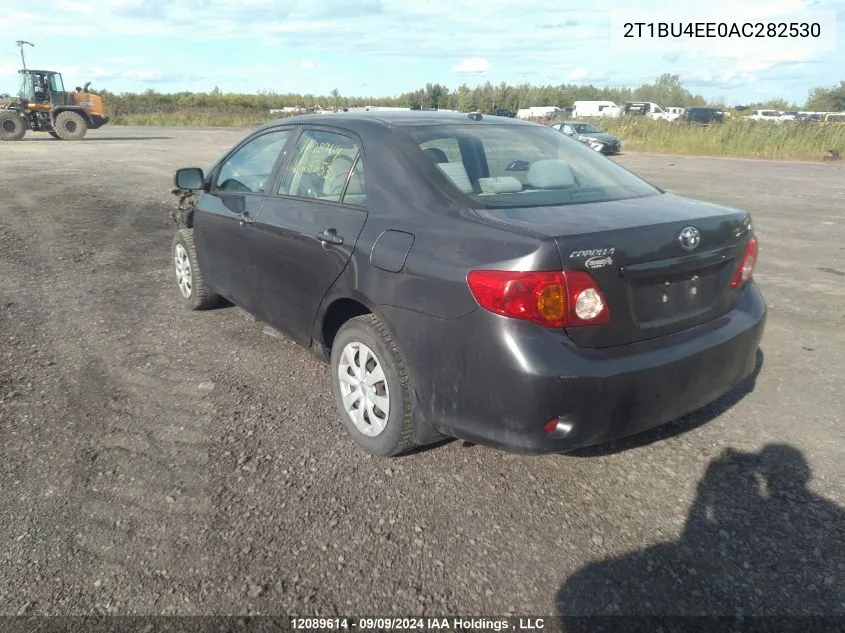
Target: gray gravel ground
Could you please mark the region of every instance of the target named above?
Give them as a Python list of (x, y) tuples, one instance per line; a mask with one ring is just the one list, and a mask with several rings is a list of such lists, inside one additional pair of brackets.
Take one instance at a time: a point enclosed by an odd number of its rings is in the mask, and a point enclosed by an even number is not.
[(270, 337), (232, 308), (193, 314), (180, 308), (170, 258), (171, 175), (178, 166), (208, 166), (246, 131), (106, 127), (79, 143), (61, 143), (40, 135), (0, 146), (0, 574), (0, 612), (7, 614), (132, 613), (211, 613), (504, 614), (670, 612), (845, 613), (845, 462), (842, 449), (845, 432), (845, 166), (623, 154), (615, 160), (670, 191), (751, 209), (762, 244), (757, 280), (771, 307), (757, 382), (701, 413), (652, 433), (575, 455), (527, 457), (457, 442), (394, 460), (368, 458), (345, 436), (333, 406), (327, 369), (294, 344)]

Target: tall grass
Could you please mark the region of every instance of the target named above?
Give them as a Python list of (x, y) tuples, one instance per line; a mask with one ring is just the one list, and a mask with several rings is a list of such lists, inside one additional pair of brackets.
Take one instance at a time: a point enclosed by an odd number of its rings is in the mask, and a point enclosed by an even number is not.
[(177, 111), (165, 112), (152, 112), (123, 114), (115, 115), (111, 123), (115, 125), (136, 126), (180, 126), (203, 127), (254, 127), (278, 118), (278, 115), (272, 115), (267, 111), (259, 111), (235, 108), (231, 109), (216, 109), (197, 107), (195, 108), (182, 108)]
[(708, 126), (693, 126), (637, 117), (616, 119), (607, 118), (593, 121), (594, 125), (620, 137), (624, 150), (657, 153), (798, 160), (821, 160), (826, 152), (831, 149), (845, 150), (845, 125), (833, 123), (825, 124), (784, 121), (780, 123), (764, 122), (736, 119)]

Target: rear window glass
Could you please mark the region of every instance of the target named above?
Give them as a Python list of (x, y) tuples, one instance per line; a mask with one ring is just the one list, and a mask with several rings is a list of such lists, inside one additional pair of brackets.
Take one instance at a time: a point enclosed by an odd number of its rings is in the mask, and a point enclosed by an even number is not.
[(446, 190), (462, 201), (470, 201), (474, 206), (502, 208), (577, 204), (612, 201), (660, 194), (660, 191), (579, 141), (545, 126), (457, 124), (408, 128), (407, 132), (424, 160), (434, 165)]

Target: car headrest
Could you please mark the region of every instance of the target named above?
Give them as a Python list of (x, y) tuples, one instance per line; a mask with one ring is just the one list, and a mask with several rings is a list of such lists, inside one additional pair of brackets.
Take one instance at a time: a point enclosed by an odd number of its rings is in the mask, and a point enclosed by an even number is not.
[(443, 150), (435, 147), (424, 149), (424, 153), (432, 159), (436, 163), (448, 163), (449, 159)]
[(497, 177), (481, 178), (478, 180), (482, 193), (489, 194), (511, 193), (520, 192), (523, 187), (521, 182), (516, 178), (512, 176), (506, 176), (502, 177)]
[(329, 165), (324, 181), (323, 188), (323, 194), (326, 196), (340, 196), (353, 163), (353, 159), (347, 156), (341, 154), (334, 157)]
[(567, 161), (559, 159), (545, 159), (534, 162), (529, 168), (526, 179), (527, 184), (533, 187), (544, 189), (562, 188), (573, 186), (575, 182), (574, 176)]
[(464, 193), (473, 193), (473, 188), (465, 168), (462, 163), (456, 162), (452, 163), (438, 163), (437, 166), (450, 180), (458, 189)]

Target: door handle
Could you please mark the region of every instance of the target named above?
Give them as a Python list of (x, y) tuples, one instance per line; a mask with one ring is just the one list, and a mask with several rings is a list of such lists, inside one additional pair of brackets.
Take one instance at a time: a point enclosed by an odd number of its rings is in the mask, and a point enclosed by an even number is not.
[(316, 236), (318, 240), (325, 244), (341, 245), (345, 242), (342, 237), (338, 236), (335, 229), (328, 229), (321, 233)]

